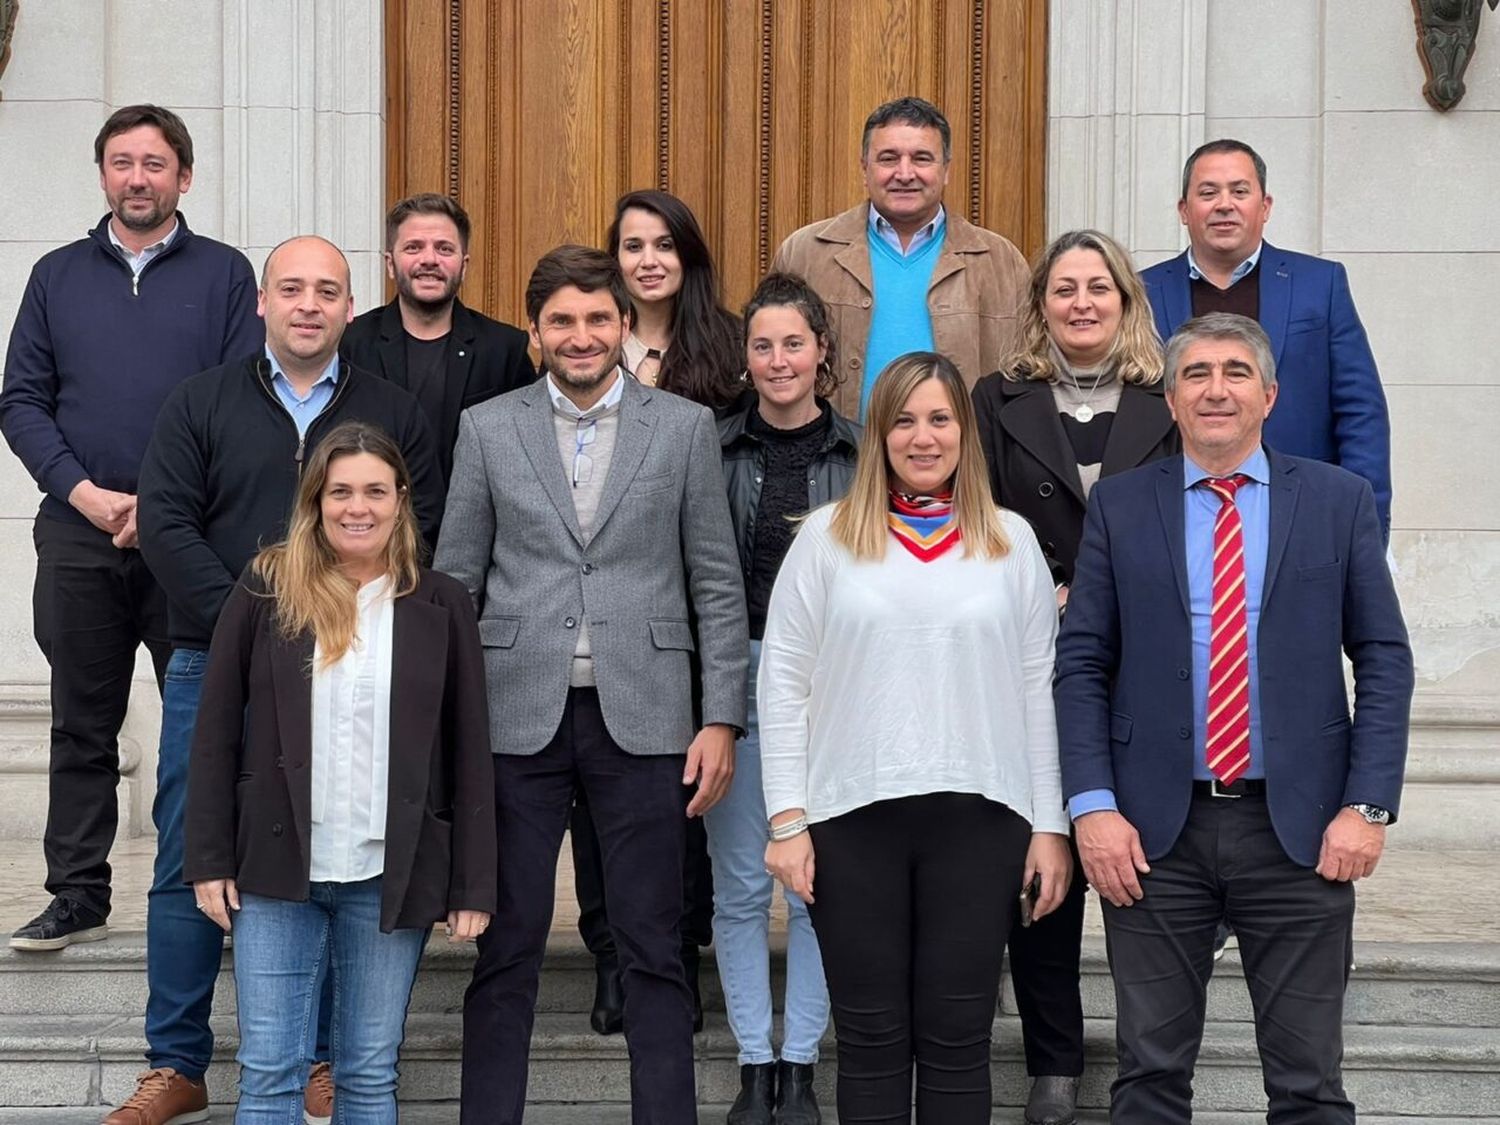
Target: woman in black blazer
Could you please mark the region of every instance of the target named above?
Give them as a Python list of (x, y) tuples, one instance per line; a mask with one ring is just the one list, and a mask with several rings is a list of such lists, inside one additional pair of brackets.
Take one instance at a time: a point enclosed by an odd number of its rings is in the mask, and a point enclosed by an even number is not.
[[(1042, 253), (1032, 272), (1029, 299), (1022, 316), (1022, 346), (1008, 369), (981, 378), (972, 394), (995, 501), (1030, 520), (1053, 574), (1060, 610), (1065, 605), (1081, 535), (1088, 494), (1098, 479), (1177, 453), (1181, 444), (1161, 391), (1162, 349), (1142, 283), (1123, 248), (1098, 231), (1082, 230), (1061, 235)], [(1036, 1125), (1071, 1122), (1083, 1060), (1083, 1026), (1078, 977), (1085, 881), (1075, 878), (1062, 907), (1030, 928), (1014, 927), (1009, 946), (1028, 1066), (1034, 1082), (1025, 1120)]]
[(303, 1086), (314, 1042), (322, 977), (333, 975), (332, 1071), (337, 1111), (364, 1122), (396, 1122), (396, 1060), (417, 965), (434, 921), (446, 919), (450, 940), (471, 940), (485, 929), (496, 900), (495, 825), (485, 675), (472, 602), (459, 582), (418, 566), (420, 541), (411, 506), (409, 477), (396, 444), (376, 428), (349, 421), (329, 432), (306, 464), (286, 541), (259, 553), (225, 603), (210, 649), (189, 771), (184, 869), (202, 911), (233, 935), (240, 1030), (240, 1123), (300, 1119)]

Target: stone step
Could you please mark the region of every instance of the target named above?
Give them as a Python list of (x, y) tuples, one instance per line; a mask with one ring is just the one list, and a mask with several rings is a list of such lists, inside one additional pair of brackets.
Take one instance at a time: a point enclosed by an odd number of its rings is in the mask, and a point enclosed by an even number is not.
[[(1389, 943), (1359, 942), (1346, 1004), (1348, 1024), (1500, 1027), (1500, 943)], [(144, 934), (116, 931), (106, 940), (47, 954), (21, 953), (0, 947), (0, 1012), (12, 1015), (93, 1013), (136, 1016), (144, 1011), (146, 995)], [(585, 1013), (592, 1004), (594, 978), (592, 961), (575, 934), (555, 935), (550, 943), (538, 1005), (540, 1012)], [(439, 933), (430, 943), (412, 997), (413, 1014), (460, 1011), (474, 956), (472, 946), (450, 946)], [(1218, 966), (1210, 988), (1209, 1019), (1215, 1021), (1250, 1021), (1251, 1009), (1237, 954), (1232, 947)], [(1114, 1018), (1113, 989), (1101, 939), (1085, 938), (1081, 977), (1085, 1016), (1104, 1019)], [(707, 1009), (722, 1012), (723, 1001), (711, 948), (705, 951), (700, 981)], [(226, 1018), (236, 1011), (229, 949), (216, 991), (215, 1011)], [(775, 996), (782, 995), (784, 937), (774, 939)], [(1008, 973), (1000, 1005), (1003, 1012), (1016, 1012)]]
[[(1346, 1030), (1344, 1073), (1349, 1093), (1366, 1113), (1433, 1118), (1490, 1112), (1500, 1104), (1500, 1028), (1353, 1026)], [(142, 1065), (143, 1021), (138, 1017), (24, 1016), (0, 1015), (0, 1105), (25, 1106), (106, 1104), (127, 1096)], [(540, 1104), (625, 1104), (629, 1097), (629, 1071), (624, 1039), (593, 1036), (571, 1012), (539, 1015), (531, 1044), (530, 1101)], [(1223, 1021), (1207, 1026), (1195, 1080), (1196, 1097), (1203, 1110), (1253, 1112), (1265, 1104), (1252, 1027)], [(410, 1103), (451, 1101), (458, 1086), (461, 1025), (456, 1014), (418, 1013), (410, 1017), (402, 1057), (402, 1095)], [(728, 1103), (739, 1086), (735, 1044), (721, 1016), (715, 1015), (697, 1039), (698, 1090), (705, 1103)], [(1013, 1107), (1023, 1104), (1027, 1089), (1017, 1018), (1003, 1015), (996, 1020), (993, 1054), (996, 1106)], [(1105, 1105), (1114, 1059), (1113, 1024), (1092, 1018), (1086, 1022), (1087, 1067), (1081, 1094), (1082, 1104), (1096, 1108)], [(233, 1027), (220, 1023), (209, 1081), (216, 1098), (234, 1097)], [(821, 1098), (832, 1105), (835, 1068), (825, 1064), (817, 1072)]]
[[(630, 1111), (627, 1106), (544, 1105), (528, 1108), (526, 1125), (631, 1125)], [(104, 1108), (21, 1108), (0, 1108), (0, 1125), (98, 1125)], [(453, 1125), (458, 1119), (458, 1106), (453, 1103), (402, 1103), (400, 1115), (401, 1125)], [(1445, 1117), (1375, 1116), (1360, 1113), (1360, 1125), (1500, 1125), (1500, 1117), (1482, 1116)], [(1264, 1112), (1202, 1112), (1194, 1114), (1195, 1125), (1264, 1125)], [(718, 1125), (726, 1118), (728, 1104), (698, 1106), (700, 1125)], [(229, 1125), (233, 1118), (233, 1104), (212, 1104), (210, 1121), (219, 1125)], [(1084, 1110), (1078, 1114), (1078, 1125), (1107, 1125), (1109, 1115), (1103, 1110)], [(994, 1125), (1019, 1125), (1022, 1117), (1018, 1108), (995, 1114)], [(823, 1106), (823, 1125), (838, 1125), (837, 1116), (831, 1106)]]

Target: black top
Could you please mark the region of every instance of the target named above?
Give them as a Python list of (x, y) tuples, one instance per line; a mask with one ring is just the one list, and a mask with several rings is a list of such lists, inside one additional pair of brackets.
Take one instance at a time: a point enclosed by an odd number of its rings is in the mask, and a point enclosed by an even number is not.
[(449, 334), (430, 340), (420, 339), (405, 333), (407, 389), (416, 397), (434, 430), (442, 424), (445, 390), (446, 352)]
[(831, 407), (823, 401), (819, 416), (805, 425), (789, 430), (777, 429), (764, 420), (755, 406), (747, 419), (747, 430), (765, 443), (764, 477), (757, 511), (753, 551), (746, 592), (750, 635), (755, 640), (763, 637), (769, 600), (774, 581), (795, 534), (794, 518), (807, 512), (809, 469), (827, 437), (831, 423)]
[(1190, 284), (1192, 311), (1194, 317), (1217, 312), (1242, 315), (1258, 321), (1260, 298), (1259, 273), (1260, 261), (1242, 278), (1228, 288), (1221, 290), (1204, 278), (1191, 279)]
[(1088, 466), (1102, 463), (1115, 411), (1101, 411), (1094, 414), (1088, 422), (1082, 422), (1070, 414), (1060, 413), (1065, 434), (1080, 466)]

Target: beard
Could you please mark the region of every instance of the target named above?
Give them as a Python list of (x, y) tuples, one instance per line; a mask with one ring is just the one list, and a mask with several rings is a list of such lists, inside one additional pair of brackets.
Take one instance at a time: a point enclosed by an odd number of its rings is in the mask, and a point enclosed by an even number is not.
[[(160, 198), (152, 196), (139, 196), (124, 196), (113, 202), (112, 211), (122, 226), (129, 230), (141, 232), (152, 230), (164, 223), (168, 214)], [(147, 199), (153, 205), (145, 211), (131, 211), (126, 209), (125, 204), (132, 199)]]
[(543, 349), (542, 354), (542, 368), (562, 385), (585, 394), (597, 388), (609, 378), (620, 364), (622, 356), (618, 349), (605, 355), (596, 369), (581, 372), (571, 368), (557, 354)]
[(419, 296), (415, 291), (412, 278), (409, 274), (398, 271), (395, 281), (398, 294), (405, 304), (421, 312), (429, 314), (440, 313), (452, 304), (462, 281), (462, 273), (449, 277), (440, 296), (433, 298)]

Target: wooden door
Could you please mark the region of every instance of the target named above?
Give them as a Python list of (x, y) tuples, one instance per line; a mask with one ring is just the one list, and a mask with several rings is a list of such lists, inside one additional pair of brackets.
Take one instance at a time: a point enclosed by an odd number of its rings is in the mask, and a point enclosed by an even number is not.
[(1044, 235), (1046, 2), (1038, 0), (386, 0), (388, 202), (421, 190), (443, 191), (459, 200), (475, 222), (465, 301), (501, 319), (522, 324), (524, 285), (537, 256), (562, 241), (601, 245), (618, 196), (637, 187), (660, 187), (681, 196), (699, 217), (722, 273), (727, 304), (738, 307), (766, 269), (781, 239), (802, 224), (841, 211), (864, 197), (858, 162), (862, 122), (872, 108), (891, 97), (914, 93), (937, 103), (953, 124), (953, 163), (945, 200), (948, 208), (1007, 236), (1030, 255)]

